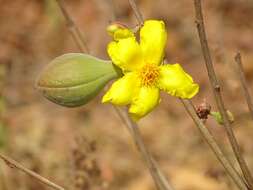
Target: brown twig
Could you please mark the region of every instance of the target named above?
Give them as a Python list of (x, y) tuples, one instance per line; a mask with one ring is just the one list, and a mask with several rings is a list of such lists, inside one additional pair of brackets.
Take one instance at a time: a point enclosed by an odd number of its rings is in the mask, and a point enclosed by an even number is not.
[[(85, 52), (89, 53), (89, 49), (86, 42), (83, 37), (81, 32), (80, 31), (76, 26), (74, 22), (70, 16), (69, 15), (66, 8), (63, 0), (56, 0), (61, 11), (66, 21), (66, 25), (69, 30), (71, 35), (73, 39), (77, 45), (81, 52)], [(81, 41), (79, 40), (80, 38), (81, 40)]]
[(146, 148), (141, 137), (139, 129), (136, 123), (133, 122), (129, 117), (126, 111), (123, 111), (119, 108), (115, 106), (115, 109), (122, 120), (126, 125), (130, 133), (131, 134), (136, 145), (136, 146), (141, 154), (144, 161), (145, 161), (154, 180), (158, 189), (165, 190), (172, 190), (172, 188), (169, 184), (166, 178), (162, 173), (154, 160)]
[[(126, 125), (137, 147), (140, 152), (142, 157), (145, 161), (152, 177), (153, 177), (155, 183), (158, 189), (163, 190), (172, 190), (165, 177), (161, 172), (158, 167), (158, 166), (152, 157), (146, 149), (146, 148), (141, 137), (137, 124), (132, 121), (127, 112), (116, 107), (114, 107), (122, 120)], [(62, 7), (61, 10), (64, 11), (65, 18), (68, 23), (69, 21), (67, 20), (71, 20), (71, 24), (73, 27), (70, 31), (72, 35), (72, 36), (76, 36), (76, 43), (80, 44), (84, 44), (84, 42), (82, 38), (76, 34), (80, 33), (79, 29), (78, 28), (75, 24), (66, 10), (66, 9), (62, 4), (62, 0), (57, 0), (59, 6)]]
[(138, 22), (140, 26), (143, 25), (144, 21), (143, 17), (139, 9), (135, 0), (129, 0), (129, 4), (130, 4), (132, 8)]
[(188, 113), (191, 117), (195, 124), (198, 128), (201, 134), (204, 138), (210, 147), (211, 149), (215, 154), (217, 158), (226, 170), (227, 172), (233, 180), (240, 190), (247, 190), (247, 188), (243, 182), (240, 175), (238, 173), (234, 168), (230, 162), (225, 156), (225, 155), (220, 148), (212, 134), (210, 132), (199, 118), (191, 101), (189, 100), (180, 99)]
[(246, 99), (249, 111), (252, 118), (253, 120), (253, 104), (248, 87), (246, 79), (243, 68), (241, 56), (240, 52), (238, 52), (235, 57), (235, 61), (237, 65), (237, 70), (236, 68), (237, 74), (239, 77), (242, 87), (245, 98)]
[(203, 54), (208, 73), (209, 79), (212, 86), (212, 88), (216, 102), (218, 108), (221, 113), (222, 117), (224, 120), (224, 127), (231, 145), (234, 153), (242, 171), (245, 178), (250, 189), (253, 189), (253, 180), (247, 165), (242, 155), (240, 148), (236, 139), (230, 123), (222, 97), (220, 87), (220, 85), (217, 79), (214, 69), (206, 36), (205, 28), (204, 24), (202, 11), (201, 0), (194, 0), (196, 19), (196, 25), (197, 27)]
[(107, 0), (108, 4), (109, 9), (110, 7), (110, 12), (113, 14), (111, 14), (113, 22), (115, 19), (116, 21), (117, 16), (116, 7), (114, 0)]
[(57, 190), (65, 190), (64, 188), (54, 183), (38, 174), (28, 169), (14, 160), (5, 156), (2, 154), (0, 154), (0, 159), (2, 159), (6, 164), (12, 168), (15, 168), (25, 173), (31, 177), (37, 180), (51, 188)]

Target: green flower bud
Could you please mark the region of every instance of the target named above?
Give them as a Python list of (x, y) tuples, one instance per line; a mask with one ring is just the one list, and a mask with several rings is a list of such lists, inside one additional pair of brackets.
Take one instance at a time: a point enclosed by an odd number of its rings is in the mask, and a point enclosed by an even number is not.
[(63, 106), (72, 107), (80, 106), (88, 102), (98, 94), (110, 80), (114, 79), (121, 75), (120, 70), (115, 67), (110, 61), (105, 61), (89, 55), (78, 53), (69, 53), (58, 57), (51, 61), (39, 77), (36, 84), (37, 89), (48, 99), (55, 103)]
[[(224, 121), (222, 117), (220, 112), (210, 112), (210, 115), (213, 116), (214, 119), (221, 125), (225, 124), (224, 123)], [(228, 109), (226, 112), (227, 112), (228, 118), (231, 123), (235, 122), (234, 121), (234, 117), (232, 113), (232, 111), (231, 113)]]

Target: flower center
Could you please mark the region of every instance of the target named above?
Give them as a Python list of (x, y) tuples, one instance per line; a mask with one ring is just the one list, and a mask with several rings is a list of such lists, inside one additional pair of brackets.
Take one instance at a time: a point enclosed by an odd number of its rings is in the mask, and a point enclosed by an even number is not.
[(151, 64), (147, 64), (141, 68), (139, 74), (141, 81), (141, 85), (146, 86), (150, 86), (155, 84), (159, 76), (159, 67), (156, 65)]

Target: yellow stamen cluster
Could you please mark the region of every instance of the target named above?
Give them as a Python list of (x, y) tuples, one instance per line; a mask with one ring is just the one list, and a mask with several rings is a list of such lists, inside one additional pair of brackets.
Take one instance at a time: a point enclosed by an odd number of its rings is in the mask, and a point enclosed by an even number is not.
[(156, 65), (150, 64), (146, 64), (145, 66), (140, 69), (139, 76), (141, 80), (141, 85), (146, 86), (150, 86), (155, 84), (158, 78), (160, 73), (159, 71), (159, 67)]

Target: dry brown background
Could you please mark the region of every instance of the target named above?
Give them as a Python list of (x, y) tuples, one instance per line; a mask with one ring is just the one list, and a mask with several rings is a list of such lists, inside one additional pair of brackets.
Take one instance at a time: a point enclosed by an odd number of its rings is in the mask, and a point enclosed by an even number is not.
[[(0, 147), (1, 151), (33, 170), (68, 189), (87, 190), (103, 189), (107, 190), (148, 190), (155, 189), (152, 180), (139, 155), (127, 131), (110, 105), (104, 105), (100, 103), (102, 93), (88, 104), (80, 108), (70, 109), (58, 106), (44, 99), (34, 88), (34, 81), (43, 67), (55, 57), (65, 53), (79, 51), (71, 38), (55, 1), (51, 0), (0, 0), (0, 90), (1, 94)], [(202, 139), (191, 120), (178, 100), (162, 93), (162, 102), (153, 112), (139, 122), (140, 127), (145, 143), (156, 159), (176, 190), (221, 190), (236, 189), (206, 144)], [(217, 73), (222, 84), (223, 93), (227, 107), (235, 116), (234, 130), (242, 148), (246, 159), (253, 172), (253, 127), (241, 89), (238, 79), (234, 71), (234, 55), (239, 49), (242, 54), (247, 78), (250, 88), (253, 83), (253, 2), (249, 0), (204, 0), (204, 11), (209, 42)], [(166, 51), (169, 62), (174, 63), (181, 63), (185, 70), (191, 74), (196, 82), (200, 84), (200, 92), (193, 100), (197, 106), (205, 99), (215, 108), (213, 99), (204, 64), (194, 20), (194, 12), (193, 1), (189, 0), (139, 0), (138, 4), (146, 19), (161, 19), (165, 21), (169, 36)], [(106, 46), (110, 39), (105, 31), (106, 27), (113, 18), (110, 0), (70, 0), (65, 3), (69, 11), (82, 31), (91, 50), (91, 54), (101, 58), (107, 59)], [(47, 188), (24, 174), (12, 169), (0, 161), (0, 190), (43, 190)], [(118, 20), (133, 27), (137, 23), (127, 0), (113, 0)], [(217, 137), (227, 154), (231, 154), (222, 126), (217, 125), (211, 117), (207, 122), (210, 129)]]

